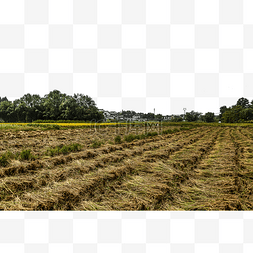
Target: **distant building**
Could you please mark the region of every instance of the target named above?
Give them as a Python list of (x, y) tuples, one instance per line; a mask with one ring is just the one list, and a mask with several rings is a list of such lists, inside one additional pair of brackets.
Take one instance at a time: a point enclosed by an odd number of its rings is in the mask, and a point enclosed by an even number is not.
[(138, 115), (136, 115), (131, 118), (135, 121), (139, 121), (140, 120), (140, 116)]

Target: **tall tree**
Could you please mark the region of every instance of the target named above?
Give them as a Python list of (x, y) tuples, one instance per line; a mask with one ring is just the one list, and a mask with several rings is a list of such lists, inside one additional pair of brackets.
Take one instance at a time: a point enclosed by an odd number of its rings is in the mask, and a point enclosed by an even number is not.
[(185, 116), (186, 120), (186, 121), (193, 122), (198, 120), (201, 114), (202, 113), (192, 111), (191, 112), (187, 112)]
[(15, 122), (17, 120), (14, 106), (12, 102), (10, 101), (4, 101), (0, 103), (0, 118), (1, 118), (6, 122)]
[(222, 117), (225, 112), (228, 108), (226, 106), (222, 106), (221, 108), (220, 106), (220, 110), (219, 119), (222, 120)]
[(62, 119), (60, 117), (61, 113), (60, 110), (60, 106), (65, 100), (67, 96), (66, 94), (62, 94), (61, 92), (57, 90), (53, 90), (48, 94), (44, 96), (44, 104), (43, 102), (44, 109), (44, 113), (43, 115), (45, 119), (56, 120)]
[(0, 103), (4, 101), (8, 101), (8, 100), (6, 96), (2, 98), (0, 96)]
[(241, 97), (243, 98), (238, 99), (237, 104), (236, 105), (240, 106), (245, 109), (246, 108), (250, 107), (249, 106), (249, 100), (245, 98)]
[(206, 112), (208, 113), (205, 113), (204, 117), (204, 121), (208, 123), (213, 122), (215, 121), (215, 117), (214, 113), (210, 112)]

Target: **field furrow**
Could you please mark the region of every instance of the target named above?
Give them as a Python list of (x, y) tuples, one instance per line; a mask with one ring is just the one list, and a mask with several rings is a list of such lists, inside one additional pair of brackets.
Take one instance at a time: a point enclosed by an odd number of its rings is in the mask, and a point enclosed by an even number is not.
[[(142, 147), (143, 151), (149, 150), (161, 147), (165, 143), (162, 141), (167, 140), (173, 142), (179, 138), (183, 137), (188, 138), (188, 136), (193, 136), (195, 139), (195, 135), (202, 136), (198, 134), (199, 130), (194, 130), (192, 131), (184, 131), (162, 136), (157, 136), (149, 138), (142, 140), (137, 140), (130, 143), (126, 143), (115, 145), (107, 145), (101, 148), (93, 149), (88, 149), (66, 155), (57, 155), (53, 157), (45, 157), (42, 159), (38, 159), (34, 161), (30, 162), (22, 161), (14, 161), (14, 165), (4, 168), (0, 168), (0, 178), (3, 178), (7, 176), (15, 176), (21, 174), (33, 174), (42, 169), (51, 169), (63, 164), (67, 164), (80, 159), (85, 160), (93, 159), (102, 155), (102, 154), (108, 154), (108, 157), (112, 157), (109, 155), (120, 150), (138, 149), (138, 147)], [(109, 160), (114, 160), (117, 158), (109, 158)], [(104, 160), (107, 159), (105, 155)]]
[(184, 182), (189, 180), (192, 169), (205, 155), (212, 147), (218, 134), (217, 130), (205, 135), (201, 140), (189, 145), (175, 152), (175, 154), (168, 157), (162, 156), (158, 150), (152, 152), (146, 153), (145, 156), (150, 156), (158, 158), (150, 164), (147, 164), (134, 159), (136, 169), (131, 175), (127, 175), (119, 186), (118, 182), (111, 182), (107, 185), (106, 190), (103, 194), (96, 193), (93, 197), (81, 202), (76, 208), (76, 210), (142, 210), (174, 210), (173, 201), (176, 197), (177, 188)]
[[(204, 136), (212, 130), (208, 129), (199, 133), (191, 134), (187, 133), (173, 136), (169, 139), (162, 140), (158, 143), (150, 143), (141, 147), (136, 147), (133, 149), (128, 149), (115, 151), (113, 155), (109, 154), (101, 154), (92, 159), (86, 160), (73, 160), (72, 163), (56, 166), (50, 170), (41, 170), (40, 173), (30, 176), (30, 181), (33, 182), (30, 189), (41, 192), (47, 192), (46, 189), (59, 189), (58, 185), (68, 184), (70, 180), (78, 181), (80, 177), (86, 177), (92, 175), (92, 173), (98, 173), (99, 175), (103, 172), (108, 170), (112, 166), (116, 169), (127, 160), (131, 161), (134, 159), (139, 160), (150, 150), (154, 151), (159, 150), (163, 153), (165, 149), (168, 158), (171, 153), (175, 152), (184, 146), (197, 141), (200, 141)], [(10, 194), (12, 193), (5, 188), (7, 184), (8, 189), (16, 191), (12, 187), (14, 180), (21, 184), (22, 180), (26, 180), (26, 177), (20, 178), (10, 177), (1, 183), (5, 185), (0, 186), (2, 190), (5, 194), (2, 194), (3, 198), (10, 198), (11, 195), (14, 200), (15, 196)], [(3, 200), (2, 203), (1, 208), (3, 208), (4, 202)], [(28, 190), (26, 187), (25, 191), (27, 194)], [(44, 185), (48, 182), (47, 186)], [(43, 188), (39, 187), (46, 186)]]
[[(3, 153), (11, 150), (14, 154), (21, 150), (19, 149), (24, 149), (29, 148), (36, 155), (41, 156), (49, 148), (64, 145), (68, 145), (74, 142), (79, 143), (83, 146), (83, 150), (91, 147), (94, 139), (101, 141), (106, 144), (114, 142), (115, 135), (117, 134), (123, 138), (125, 134), (130, 133), (143, 133), (145, 132), (144, 128), (137, 129), (138, 131), (134, 129), (120, 128), (110, 127), (112, 128), (92, 129), (88, 128), (80, 129), (55, 130), (41, 131), (14, 131), (0, 132), (0, 155)], [(171, 130), (176, 129), (180, 130), (180, 127), (166, 127), (166, 126), (161, 129), (164, 130), (170, 129)], [(159, 131), (159, 129), (153, 127), (148, 129), (150, 131)]]
[[(14, 129), (7, 129), (0, 131), (0, 210), (127, 210), (253, 210), (253, 131), (250, 125), (244, 126), (217, 124), (180, 124), (172, 126), (168, 124), (162, 129), (155, 127), (151, 129), (143, 128), (128, 124), (126, 128), (76, 129), (47, 129), (35, 131), (26, 131)], [(27, 154), (27, 150), (31, 150), (31, 154)]]
[(247, 187), (246, 181), (240, 179), (239, 175), (242, 169), (244, 168), (241, 162), (241, 148), (239, 143), (236, 138), (236, 133), (238, 130), (226, 128), (219, 136), (214, 147), (209, 156), (198, 165), (193, 176), (194, 187), (185, 187), (184, 191), (187, 197), (182, 199), (180, 205), (185, 210), (246, 210), (252, 208), (251, 204), (245, 197), (245, 191)]

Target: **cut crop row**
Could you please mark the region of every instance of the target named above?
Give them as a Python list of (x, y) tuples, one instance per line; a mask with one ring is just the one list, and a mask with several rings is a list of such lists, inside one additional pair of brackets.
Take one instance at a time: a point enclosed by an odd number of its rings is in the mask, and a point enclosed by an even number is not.
[(102, 154), (108, 154), (113, 153), (119, 150), (128, 149), (132, 149), (139, 146), (143, 147), (145, 152), (145, 146), (149, 143), (157, 143), (158, 147), (160, 147), (158, 143), (164, 140), (174, 141), (175, 138), (181, 138), (193, 135), (197, 133), (197, 129), (196, 131), (176, 133), (171, 135), (162, 136), (158, 136), (151, 138), (143, 140), (136, 141), (131, 143), (125, 143), (117, 145), (108, 145), (104, 147), (96, 149), (89, 149), (85, 151), (81, 151), (64, 156), (60, 155), (52, 158), (39, 159), (35, 161), (29, 163), (25, 162), (9, 167), (0, 169), (0, 177), (10, 176), (14, 176), (20, 174), (31, 174), (35, 173), (38, 169), (47, 168), (53, 168), (58, 165), (70, 163), (74, 160), (84, 159), (85, 160), (94, 158)]
[[(81, 202), (75, 209), (78, 210), (169, 210), (173, 210), (172, 201), (177, 198), (175, 189), (178, 189), (183, 182), (189, 180), (190, 171), (191, 169), (185, 161), (189, 159), (192, 153), (188, 153), (188, 158), (181, 158), (182, 167), (178, 167), (177, 161), (173, 161), (172, 155), (168, 161), (168, 157), (160, 156), (160, 159), (156, 159), (151, 163), (145, 163), (142, 161), (138, 161), (135, 157), (134, 162), (136, 170), (130, 175), (124, 178), (123, 182), (119, 184), (117, 181), (108, 184), (103, 195), (98, 189), (96, 194), (92, 197)], [(208, 145), (205, 139), (211, 142), (208, 144), (214, 143), (217, 133), (213, 133), (211, 134), (207, 134), (196, 143), (203, 143)], [(187, 152), (194, 149), (194, 143), (191, 148), (184, 148), (175, 154), (182, 152)], [(204, 148), (199, 153), (200, 160), (203, 154)], [(158, 154), (155, 158), (159, 158)], [(155, 152), (160, 152), (156, 150)], [(206, 150), (207, 153), (208, 148)]]
[[(79, 161), (81, 157), (72, 157), (72, 159), (66, 159), (70, 156), (56, 160), (57, 162), (56, 164), (55, 159), (52, 166), (49, 171), (50, 166), (47, 164), (48, 167), (44, 166), (47, 169), (41, 169), (42, 164), (37, 162), (38, 161), (33, 162), (27, 166), (26, 170), (23, 168), (16, 171), (13, 171), (9, 168), (4, 169), (5, 173), (14, 174), (20, 172), (28, 174), (28, 176), (20, 176), (18, 177), (12, 176), (8, 179), (2, 180), (2, 187), (0, 183), (1, 195), (1, 199), (8, 198), (11, 192), (15, 192), (17, 189), (21, 189), (23, 180), (25, 182), (29, 181), (30, 189), (38, 189), (42, 186), (44, 186), (53, 182), (63, 181), (70, 177), (79, 177), (80, 174), (87, 173), (96, 169), (105, 167), (107, 164), (112, 163), (119, 162), (126, 158), (131, 158), (137, 155), (141, 155), (148, 150), (153, 150), (169, 144), (163, 140), (159, 140), (161, 141), (157, 143), (145, 143), (141, 149), (137, 146), (135, 149), (126, 151), (126, 150), (120, 151), (123, 149), (113, 150), (115, 155), (107, 154), (104, 152), (100, 152), (103, 154), (95, 153), (88, 153), (88, 155), (84, 157), (82, 155), (82, 161), (84, 158), (88, 159), (89, 163), (84, 161), (79, 164), (74, 161)], [(188, 139), (184, 139), (185, 136), (176, 135), (171, 137), (170, 141), (175, 142), (183, 138), (185, 143)], [(195, 141), (204, 134), (197, 134), (193, 135), (188, 133), (189, 141), (192, 141), (195, 136)], [(69, 163), (69, 169), (63, 169), (61, 165), (64, 163)], [(24, 190), (27, 190), (27, 183), (24, 183)], [(60, 159), (59, 166), (57, 164)], [(134, 146), (128, 146), (132, 148)], [(106, 151), (103, 148), (102, 151)], [(41, 170), (37, 170), (38, 167)], [(12, 195), (13, 197), (16, 195)]]
[[(52, 186), (56, 192), (54, 195), (60, 195), (56, 193), (60, 190), (59, 185), (68, 185), (70, 180), (72, 180), (74, 184), (75, 180), (78, 186), (79, 184), (77, 183), (81, 180), (82, 184), (84, 182), (79, 178), (83, 178), (92, 176), (92, 173), (88, 174), (90, 175), (83, 175), (85, 176), (79, 175), (81, 176), (78, 175), (76, 179), (74, 178), (68, 177), (71, 175), (63, 176), (64, 182), (55, 182), (51, 185), (40, 189), (38, 193), (36, 193), (37, 189), (34, 193), (35, 197), (38, 194), (42, 194), (46, 196), (47, 199), (48, 194), (51, 190), (51, 188)], [(105, 168), (103, 163), (100, 164), (102, 164), (102, 168), (97, 170), (93, 173), (98, 173), (100, 177), (101, 175), (101, 173), (105, 172), (106, 174), (111, 174), (108, 170), (110, 171), (110, 168), (106, 167)], [(127, 155), (129, 161), (133, 160), (133, 156), (140, 157), (138, 156), (142, 155), (143, 151), (139, 153), (134, 150), (135, 154), (133, 153), (129, 153), (131, 154)], [(67, 172), (66, 168), (62, 168), (62, 173)], [(107, 176), (104, 177), (106, 178), (101, 182), (103, 186), (103, 184), (104, 180), (107, 180)], [(37, 207), (32, 207), (36, 209), (42, 207), (40, 206)], [(112, 170), (118, 170), (118, 167), (116, 167)], [(55, 175), (55, 173), (48, 172), (52, 175)], [(203, 136), (203, 133), (201, 134), (199, 134), (199, 139), (202, 134)], [(94, 161), (94, 162), (98, 163), (99, 162), (98, 160)], [(52, 181), (48, 179), (44, 179), (47, 180), (50, 182)], [(155, 146), (151, 146), (152, 150), (154, 147)], [(184, 138), (184, 136), (179, 136), (182, 138)], [(156, 147), (154, 148), (159, 148), (159, 146), (159, 145)], [(4, 205), (3, 201), (2, 203), (2, 207)], [(161, 147), (166, 144), (164, 144), (160, 146)], [(68, 172), (70, 172), (71, 168), (70, 168)], [(24, 195), (29, 195), (29, 193), (28, 193)], [(139, 160), (139, 158), (135, 158), (138, 160)], [(33, 179), (36, 180), (37, 177)], [(132, 152), (131, 150), (128, 152)], [(115, 161), (118, 162), (120, 161)], [(59, 202), (58, 205), (59, 207)]]
[(238, 147), (235, 141), (234, 134), (232, 129), (225, 128), (223, 132), (220, 135), (214, 148), (208, 157), (201, 162), (195, 171), (196, 171), (194, 179), (195, 185), (194, 190), (190, 187), (186, 188), (185, 191), (187, 198), (185, 198), (181, 201), (181, 205), (184, 210), (240, 210), (249, 208), (249, 203), (242, 198), (241, 193), (245, 187), (238, 177), (238, 170), (240, 170), (240, 163), (238, 160)]

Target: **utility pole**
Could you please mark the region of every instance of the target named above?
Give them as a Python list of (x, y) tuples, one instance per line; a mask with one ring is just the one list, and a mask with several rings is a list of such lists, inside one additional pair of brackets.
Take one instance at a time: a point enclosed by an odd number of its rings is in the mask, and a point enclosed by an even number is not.
[(184, 112), (184, 122), (185, 120), (185, 113), (187, 109), (188, 108), (183, 108)]

